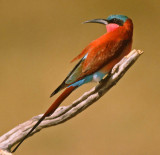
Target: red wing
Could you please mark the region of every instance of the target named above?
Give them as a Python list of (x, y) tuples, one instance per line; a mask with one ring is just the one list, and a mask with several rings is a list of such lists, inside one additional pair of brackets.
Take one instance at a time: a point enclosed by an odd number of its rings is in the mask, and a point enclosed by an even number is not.
[(93, 73), (99, 70), (113, 59), (120, 55), (122, 53), (126, 46), (129, 42), (129, 40), (120, 40), (116, 42), (114, 41), (108, 41), (107, 43), (101, 44), (94, 46), (96, 44), (92, 44), (92, 43), (88, 46), (88, 50), (86, 49), (77, 57), (74, 59), (72, 60), (75, 60), (84, 56), (87, 52), (88, 54), (86, 58), (82, 58), (79, 62), (73, 69), (65, 79), (62, 83), (51, 95), (52, 96), (68, 85), (69, 85), (79, 80), (84, 78), (84, 77)]
[(97, 71), (103, 67), (105, 65), (122, 53), (124, 49), (129, 42), (129, 40), (118, 40), (116, 41), (109, 41), (99, 45), (93, 48), (92, 49), (88, 54), (87, 57), (84, 62), (83, 65), (81, 77), (83, 77), (91, 74)]
[(72, 60), (71, 62), (75, 61), (82, 58), (89, 52), (92, 50), (91, 43), (80, 53), (80, 54), (73, 59)]

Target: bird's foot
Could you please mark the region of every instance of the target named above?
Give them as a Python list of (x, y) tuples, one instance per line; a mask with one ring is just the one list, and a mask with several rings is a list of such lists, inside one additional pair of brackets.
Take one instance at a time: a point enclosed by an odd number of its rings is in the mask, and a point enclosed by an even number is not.
[(119, 68), (120, 64), (118, 64), (120, 63), (116, 64), (113, 68), (111, 72), (111, 74), (114, 74), (118, 72), (119, 70)]

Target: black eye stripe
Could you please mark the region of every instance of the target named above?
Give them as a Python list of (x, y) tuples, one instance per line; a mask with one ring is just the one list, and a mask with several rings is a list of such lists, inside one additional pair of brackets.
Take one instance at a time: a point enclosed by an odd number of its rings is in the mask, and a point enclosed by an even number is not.
[(111, 23), (115, 23), (121, 26), (123, 26), (123, 22), (124, 23), (122, 20), (115, 18), (112, 19), (108, 22)]

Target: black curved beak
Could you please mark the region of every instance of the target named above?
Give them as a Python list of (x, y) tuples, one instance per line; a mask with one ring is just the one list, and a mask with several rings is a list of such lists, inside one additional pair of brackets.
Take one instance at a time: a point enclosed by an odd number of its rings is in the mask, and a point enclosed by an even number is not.
[(94, 20), (90, 20), (83, 22), (83, 24), (88, 23), (97, 23), (106, 25), (109, 24), (107, 20), (105, 19), (92, 19)]

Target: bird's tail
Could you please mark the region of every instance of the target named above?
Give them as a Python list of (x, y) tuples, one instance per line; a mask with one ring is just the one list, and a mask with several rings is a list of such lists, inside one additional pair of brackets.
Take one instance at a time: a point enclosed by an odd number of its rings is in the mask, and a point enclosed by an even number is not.
[(18, 144), (11, 153), (14, 153), (25, 139), (29, 137), (32, 132), (44, 119), (52, 114), (64, 100), (66, 98), (78, 87), (69, 86), (71, 87), (66, 88), (65, 90), (53, 103), (43, 115), (33, 127), (27, 134)]

